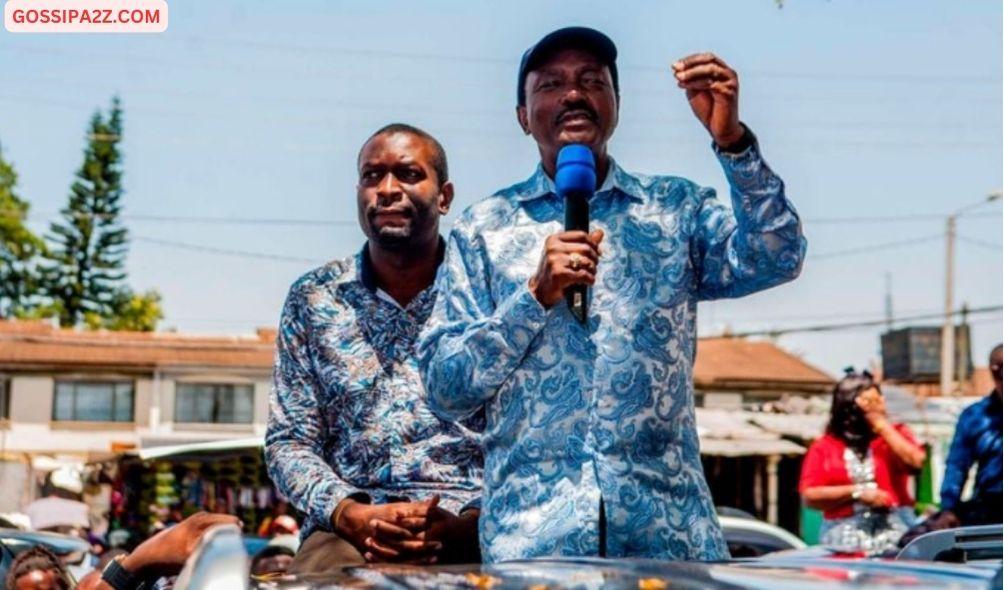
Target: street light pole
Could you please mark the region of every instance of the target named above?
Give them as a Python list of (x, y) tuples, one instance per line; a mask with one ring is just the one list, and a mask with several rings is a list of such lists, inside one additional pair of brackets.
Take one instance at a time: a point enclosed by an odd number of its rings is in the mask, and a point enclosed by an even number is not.
[(944, 303), (944, 317), (942, 329), (941, 347), (940, 388), (942, 395), (950, 395), (955, 393), (954, 379), (955, 349), (955, 331), (953, 309), (954, 255), (956, 232), (956, 222), (959, 215), (969, 210), (1001, 199), (1002, 195), (1001, 191), (995, 191), (980, 201), (959, 209), (947, 217), (946, 224), (945, 298)]

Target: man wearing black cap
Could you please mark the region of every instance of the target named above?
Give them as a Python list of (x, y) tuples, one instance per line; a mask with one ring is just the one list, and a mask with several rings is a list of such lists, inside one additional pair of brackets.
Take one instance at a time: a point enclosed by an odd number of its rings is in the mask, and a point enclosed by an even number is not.
[[(717, 199), (714, 191), (679, 177), (628, 174), (608, 155), (607, 144), (618, 122), (619, 90), (614, 43), (599, 31), (576, 27), (552, 32), (525, 53), (519, 68), (516, 113), (521, 128), (536, 141), (542, 161), (533, 176), (471, 207), (454, 226), (436, 283), (440, 296), (419, 343), (419, 361), (433, 411), (455, 420), (485, 407), (485, 488), (480, 525), (483, 556), (488, 561), (559, 555), (598, 555), (711, 560), (728, 556), (701, 465), (694, 411), (692, 382), (697, 301), (741, 296), (792, 280), (799, 274), (805, 250), (799, 219), (784, 194), (784, 185), (762, 159), (755, 137), (739, 120), (737, 74), (713, 54), (691, 55), (671, 67), (696, 116), (707, 129), (732, 190), (733, 212)], [(553, 182), (558, 151), (568, 144), (585, 144), (595, 157), (598, 189), (589, 202), (592, 233), (563, 230), (564, 207)], [(587, 321), (579, 322), (561, 299), (571, 285), (589, 285)]]

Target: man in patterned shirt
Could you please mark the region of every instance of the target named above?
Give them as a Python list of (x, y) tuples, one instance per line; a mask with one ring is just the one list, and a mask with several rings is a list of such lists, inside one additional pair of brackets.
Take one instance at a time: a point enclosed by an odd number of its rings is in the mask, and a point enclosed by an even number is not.
[[(711, 54), (691, 55), (671, 67), (697, 118), (708, 131), (732, 191), (731, 212), (712, 191), (680, 177), (628, 174), (608, 155), (608, 143), (618, 121), (619, 93), (614, 43), (599, 31), (575, 27), (550, 33), (524, 54), (518, 76), (516, 113), (522, 130), (535, 139), (542, 161), (531, 178), (505, 189), (466, 210), (450, 233), (446, 259), (436, 281), (440, 296), (419, 343), (419, 358), (432, 409), (441, 415), (458, 419), (486, 408), (484, 497), (479, 528), (486, 562), (554, 555), (595, 555), (714, 560), (729, 556), (701, 466), (694, 408), (692, 377), (697, 301), (746, 295), (796, 278), (806, 250), (800, 222), (784, 193), (784, 185), (764, 161), (754, 136), (738, 119), (738, 77), (722, 60)], [(571, 143), (588, 145), (595, 157), (598, 189), (590, 201), (592, 233), (562, 231), (563, 203), (553, 188), (557, 151)], [(562, 299), (566, 288), (577, 283), (591, 286), (588, 321), (579, 323)]]
[(406, 561), (416, 563), (477, 560), (477, 507), (482, 480), (482, 456), (475, 431), (483, 429), (483, 416), (475, 416), (461, 424), (439, 419), (427, 407), (414, 352), (415, 341), (437, 298), (432, 284), (446, 247), (439, 235), (439, 217), (447, 212), (453, 197), (444, 150), (432, 136), (409, 125), (393, 124), (379, 130), (365, 142), (358, 156), (357, 216), (368, 241), (357, 256), (329, 263), (303, 276), (292, 285), (281, 316), (265, 450), (269, 473), (278, 487), (307, 518), (301, 535), (303, 544), (290, 571), (313, 572), (368, 561)]

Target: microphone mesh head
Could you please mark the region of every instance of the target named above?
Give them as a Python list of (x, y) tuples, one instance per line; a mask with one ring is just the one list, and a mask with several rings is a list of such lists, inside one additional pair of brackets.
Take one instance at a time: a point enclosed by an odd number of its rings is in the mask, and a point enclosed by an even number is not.
[(555, 183), (558, 194), (562, 196), (569, 193), (578, 193), (593, 194), (596, 189), (596, 168), (594, 156), (587, 146), (580, 144), (570, 144), (561, 148), (557, 157)]

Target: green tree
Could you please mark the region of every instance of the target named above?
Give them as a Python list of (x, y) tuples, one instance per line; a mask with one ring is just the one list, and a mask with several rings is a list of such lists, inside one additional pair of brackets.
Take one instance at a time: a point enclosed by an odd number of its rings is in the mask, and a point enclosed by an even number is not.
[(137, 294), (127, 289), (119, 292), (113, 307), (114, 313), (109, 317), (103, 317), (94, 313), (85, 313), (84, 318), (85, 324), (91, 329), (103, 329), (123, 331), (155, 331), (158, 322), (163, 318), (160, 294), (154, 290), (143, 293)]
[(112, 318), (123, 297), (125, 276), (124, 265), (127, 249), (127, 233), (119, 218), (123, 191), (121, 183), (122, 176), (119, 144), (122, 138), (122, 112), (120, 102), (116, 96), (106, 117), (99, 110), (91, 117), (83, 162), (71, 187), (68, 204), (61, 212), (61, 219), (51, 224), (47, 239), (50, 243), (42, 273), (42, 281), (52, 309), (58, 310), (62, 326), (76, 326), (84, 320), (85, 314), (93, 314), (101, 318)]
[(5, 160), (0, 148), (0, 318), (8, 318), (20, 313), (31, 305), (39, 287), (36, 269), (37, 255), (45, 251), (45, 243), (26, 227), (25, 222), (30, 206), (16, 194), (17, 175), (12, 164)]

